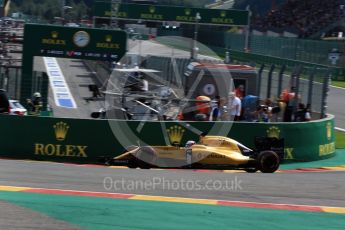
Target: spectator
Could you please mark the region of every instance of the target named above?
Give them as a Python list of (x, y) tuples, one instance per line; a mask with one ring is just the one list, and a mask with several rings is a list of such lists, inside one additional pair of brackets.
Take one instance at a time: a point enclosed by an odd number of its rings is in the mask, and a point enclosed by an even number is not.
[(307, 104), (306, 108), (305, 121), (311, 121), (312, 117), (311, 116), (312, 113), (311, 108), (311, 104)]
[(308, 104), (307, 108), (303, 103), (299, 103), (298, 108), (295, 114), (294, 119), (295, 122), (302, 122), (309, 121), (311, 120), (310, 107)]
[(27, 99), (27, 103), (29, 108), (29, 114), (32, 115), (40, 115), (43, 105), (41, 95), (39, 92), (34, 93), (34, 94), (32, 99)]
[(242, 100), (244, 97), (245, 96), (244, 85), (239, 85), (235, 90), (236, 97), (240, 98)]
[(293, 111), (293, 107), (292, 103), (296, 96), (294, 90), (295, 92), (295, 88), (293, 87), (291, 87), (291, 91), (290, 91), (286, 89), (282, 92), (281, 99), (282, 102), (285, 103), (285, 107), (283, 117), (283, 121), (286, 122), (292, 122)]
[(238, 121), (240, 120), (242, 105), (240, 98), (237, 97), (233, 91), (229, 96), (229, 104), (228, 102), (230, 112), (231, 120)]
[(333, 23), (340, 19), (344, 14), (343, 2), (339, 0), (326, 1), (322, 0), (305, 0), (303, 1), (289, 0), (278, 9), (270, 11), (265, 17), (259, 17), (255, 18), (255, 22), (254, 27), (265, 30), (278, 30), (283, 28), (292, 31), (298, 31), (298, 35), (303, 38), (307, 37), (320, 30), (321, 28)]
[(229, 119), (228, 115), (227, 102), (226, 98), (222, 97), (221, 97), (219, 101), (219, 110), (220, 108), (219, 114), (220, 112), (219, 117), (219, 119), (222, 121), (228, 121)]
[(216, 96), (214, 101), (211, 102), (211, 106), (210, 121), (217, 121), (219, 120), (221, 116), (221, 112), (220, 97), (218, 96)]
[(270, 122), (272, 115), (272, 114), (269, 110), (268, 106), (266, 105), (261, 105), (259, 106), (258, 107), (256, 113), (258, 123), (259, 122)]
[(211, 100), (209, 97), (205, 96), (198, 96), (196, 99), (196, 111), (195, 120), (200, 121), (208, 121), (210, 116), (211, 108), (210, 104)]

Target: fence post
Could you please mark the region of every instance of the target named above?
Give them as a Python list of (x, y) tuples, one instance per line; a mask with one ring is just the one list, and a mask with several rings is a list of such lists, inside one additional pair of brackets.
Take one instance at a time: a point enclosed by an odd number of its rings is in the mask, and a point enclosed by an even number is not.
[(307, 105), (310, 105), (310, 109), (312, 109), (312, 99), (313, 93), (314, 81), (316, 69), (316, 67), (314, 67), (309, 77), (309, 81), (308, 94), (308, 100)]
[(44, 111), (47, 107), (48, 101), (48, 93), (49, 83), (49, 79), (48, 75), (44, 72), (42, 74), (41, 80), (40, 91), (42, 96), (42, 100)]
[(258, 73), (257, 86), (256, 93), (258, 97), (260, 97), (261, 89), (261, 87), (262, 75), (265, 68), (265, 64), (262, 64), (260, 68)]
[(302, 66), (300, 65), (296, 66), (295, 66), (291, 75), (290, 83), (290, 87), (296, 87), (296, 76), (301, 74), (302, 70)]
[(5, 66), (4, 82), (4, 87), (8, 93), (9, 89), (9, 82), (10, 78), (9, 74), (10, 76), (10, 71), (8, 66)]
[(4, 88), (3, 87), (3, 81), (4, 77), (3, 70), (3, 66), (0, 66), (0, 89)]
[(280, 96), (282, 92), (282, 86), (283, 78), (286, 67), (285, 63), (281, 68), (280, 72), (279, 73), (278, 86), (277, 93), (277, 97), (281, 97)]
[(274, 63), (273, 65), (272, 63), (269, 73), (268, 78), (267, 91), (267, 95), (266, 99), (269, 99), (271, 96), (271, 92), (272, 82), (273, 74), (275, 67)]
[(298, 70), (298, 71), (295, 76), (296, 78), (295, 85), (296, 83), (295, 88), (295, 96), (293, 102), (294, 100), (293, 105), (293, 113), (294, 115), (297, 110), (299, 98), (300, 81), (300, 76), (302, 71), (302, 67), (300, 66)]
[(320, 118), (322, 119), (326, 117), (327, 117), (327, 106), (328, 108), (327, 100), (329, 92), (329, 87), (331, 80), (331, 75), (332, 74), (328, 73), (327, 74), (324, 78), (323, 84), (322, 101), (321, 112), (321, 116)]

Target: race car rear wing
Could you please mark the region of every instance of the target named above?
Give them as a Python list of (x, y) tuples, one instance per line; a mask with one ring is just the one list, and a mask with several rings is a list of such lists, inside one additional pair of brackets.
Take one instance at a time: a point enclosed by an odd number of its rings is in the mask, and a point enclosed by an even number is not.
[(283, 138), (282, 139), (267, 137), (256, 137), (255, 140), (255, 151), (259, 153), (260, 152), (264, 151), (269, 150), (273, 151), (277, 153), (281, 159), (284, 159), (284, 148), (285, 142)]

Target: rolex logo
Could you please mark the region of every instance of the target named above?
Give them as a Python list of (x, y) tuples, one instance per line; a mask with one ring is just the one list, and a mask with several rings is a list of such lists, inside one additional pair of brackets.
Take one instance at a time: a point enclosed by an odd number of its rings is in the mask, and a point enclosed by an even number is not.
[(185, 130), (181, 127), (177, 126), (174, 126), (167, 129), (167, 133), (168, 133), (171, 144), (175, 145), (179, 145), (180, 144), (184, 134)]
[(270, 127), (267, 131), (267, 137), (271, 138), (275, 138), (279, 139), (280, 135), (280, 131), (278, 127), (274, 126), (272, 127)]
[(52, 34), (51, 35), (53, 39), (54, 39), (58, 38), (58, 34), (59, 36), (58, 32), (54, 31), (50, 33)]
[(105, 39), (106, 42), (110, 43), (112, 40), (112, 36), (111, 35), (107, 35)]
[(55, 125), (54, 126), (56, 139), (59, 141), (64, 141), (68, 132), (69, 128), (69, 127), (66, 123), (62, 122), (60, 122)]
[(188, 17), (191, 13), (191, 9), (185, 9), (185, 13)]
[(149, 12), (152, 14), (155, 13), (156, 9), (154, 6), (150, 6), (149, 8)]
[(327, 139), (330, 140), (331, 140), (332, 136), (332, 124), (329, 122), (328, 122), (326, 127), (327, 131)]
[(222, 17), (226, 17), (227, 14), (226, 11), (221, 11), (220, 16)]

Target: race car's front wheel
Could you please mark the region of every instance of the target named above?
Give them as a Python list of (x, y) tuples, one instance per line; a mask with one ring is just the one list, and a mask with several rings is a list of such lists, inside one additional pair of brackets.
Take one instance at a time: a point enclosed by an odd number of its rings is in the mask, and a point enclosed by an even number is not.
[(259, 154), (257, 159), (258, 161), (258, 169), (263, 173), (272, 173), (276, 171), (279, 167), (280, 163), (280, 159), (278, 155), (275, 152), (271, 151), (264, 151)]

